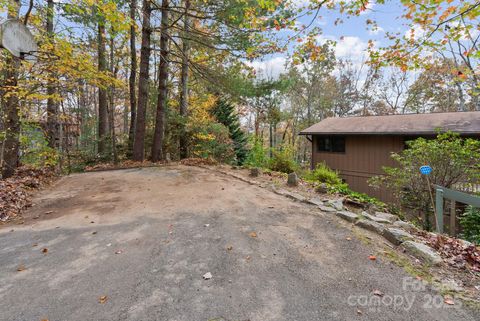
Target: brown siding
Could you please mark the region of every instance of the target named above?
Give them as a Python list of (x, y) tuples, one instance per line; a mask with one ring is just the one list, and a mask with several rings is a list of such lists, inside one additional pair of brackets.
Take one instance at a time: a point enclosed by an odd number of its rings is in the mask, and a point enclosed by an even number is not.
[(382, 166), (396, 166), (395, 162), (391, 157), (391, 152), (398, 152), (402, 150), (404, 145), (404, 139), (400, 136), (376, 136), (372, 135), (364, 136), (346, 136), (345, 149), (345, 153), (339, 153), (319, 152), (317, 146), (317, 139), (319, 136), (315, 135), (313, 138), (313, 163), (325, 162), (331, 168), (339, 171), (342, 177), (349, 185), (352, 190), (368, 194), (386, 202), (390, 202), (394, 200), (392, 193), (386, 190), (376, 190), (369, 186), (367, 182), (369, 178), (383, 173)]

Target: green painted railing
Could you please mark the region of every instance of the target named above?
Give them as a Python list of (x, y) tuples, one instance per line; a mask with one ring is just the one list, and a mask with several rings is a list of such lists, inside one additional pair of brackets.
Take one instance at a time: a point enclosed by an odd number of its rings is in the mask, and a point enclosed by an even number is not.
[[(443, 233), (444, 221), (443, 216), (444, 208), (444, 200), (445, 198), (453, 201), (454, 202), (458, 202), (480, 208), (480, 197), (475, 196), (470, 194), (446, 188), (441, 186), (435, 185), (436, 195), (436, 227), (438, 233)], [(452, 207), (451, 218), (451, 227), (451, 231), (455, 225), (455, 203), (453, 203)]]

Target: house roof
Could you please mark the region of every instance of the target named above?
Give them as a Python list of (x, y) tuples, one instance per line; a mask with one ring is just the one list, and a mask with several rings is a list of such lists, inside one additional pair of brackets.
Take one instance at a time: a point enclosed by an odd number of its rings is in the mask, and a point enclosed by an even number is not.
[(337, 118), (327, 118), (320, 122), (300, 132), (300, 135), (325, 134), (342, 135), (381, 135), (425, 135), (436, 134), (438, 129), (445, 131), (453, 131), (462, 134), (480, 134), (480, 110), (473, 112), (457, 112), (439, 113), (417, 114), (390, 115), (384, 116), (368, 116)]

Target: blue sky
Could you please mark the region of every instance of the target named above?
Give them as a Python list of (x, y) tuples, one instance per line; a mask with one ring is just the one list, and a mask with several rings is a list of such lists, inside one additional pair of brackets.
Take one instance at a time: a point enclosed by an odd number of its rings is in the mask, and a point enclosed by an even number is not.
[[(382, 46), (387, 44), (385, 37), (385, 32), (400, 32), (403, 36), (409, 29), (400, 18), (403, 8), (399, 1), (387, 1), (387, 3), (379, 5), (371, 2), (368, 9), (359, 16), (349, 16), (346, 14), (341, 14), (335, 10), (322, 9), (319, 16), (312, 26), (316, 26), (321, 28), (323, 33), (319, 38), (320, 42), (328, 39), (338, 42), (335, 51), (337, 58), (347, 58), (357, 62), (365, 60), (367, 44), (369, 40), (373, 40), (377, 46)], [(287, 54), (276, 54), (253, 62), (252, 65), (261, 73), (276, 77), (282, 71)], [(375, 20), (379, 28), (375, 31), (368, 28), (366, 23), (367, 19)], [(303, 24), (308, 24), (311, 20), (313, 16), (305, 16), (298, 21)], [(308, 2), (308, 0), (294, 0), (298, 5), (302, 5)], [(344, 22), (335, 26), (335, 22), (338, 18)], [(286, 36), (290, 32), (280, 31)]]

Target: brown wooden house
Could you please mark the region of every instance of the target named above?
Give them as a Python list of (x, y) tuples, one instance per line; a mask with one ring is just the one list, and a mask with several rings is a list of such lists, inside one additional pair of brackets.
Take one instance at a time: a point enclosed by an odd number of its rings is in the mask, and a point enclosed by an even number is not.
[(386, 202), (393, 201), (393, 195), (387, 190), (376, 190), (368, 185), (368, 179), (383, 173), (382, 166), (397, 166), (391, 157), (391, 152), (399, 152), (405, 148), (405, 142), (420, 137), (435, 137), (438, 130), (457, 132), (464, 136), (476, 137), (480, 138), (480, 111), (475, 112), (461, 112), (375, 116), (350, 117), (342, 118), (328, 118), (302, 131), (299, 135), (305, 135), (312, 143), (312, 152), (311, 167), (315, 167), (317, 163), (324, 162), (332, 169), (337, 170), (352, 190), (368, 194)]

